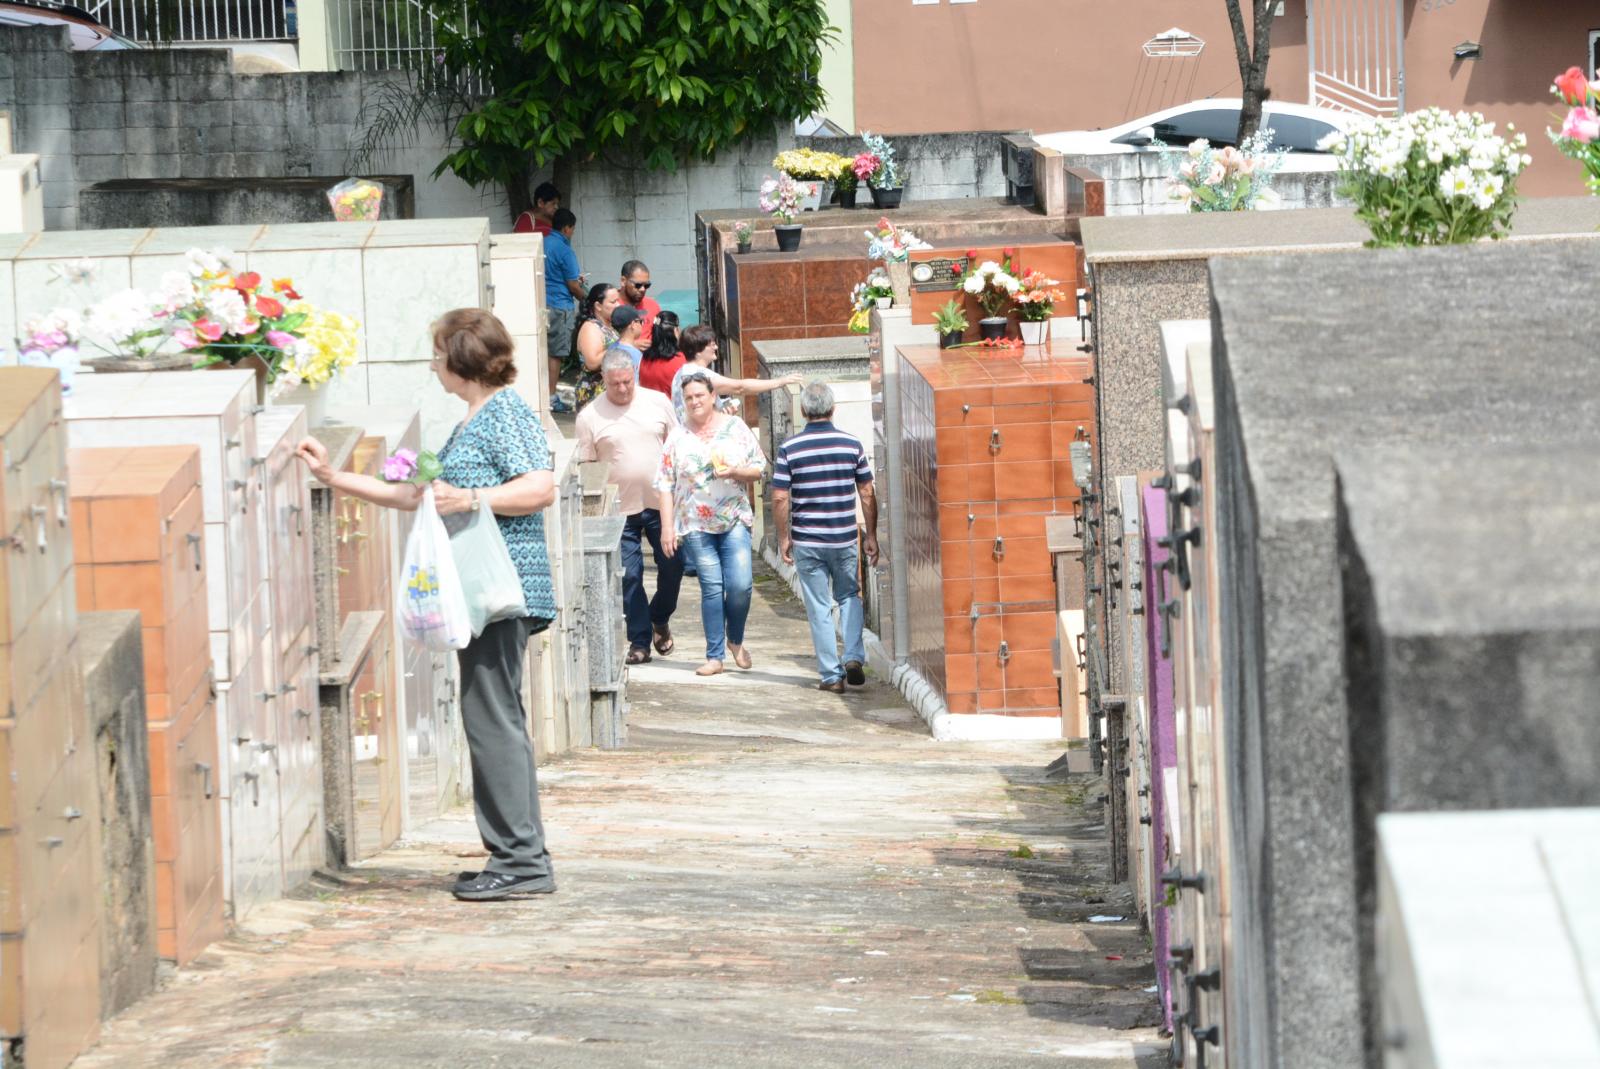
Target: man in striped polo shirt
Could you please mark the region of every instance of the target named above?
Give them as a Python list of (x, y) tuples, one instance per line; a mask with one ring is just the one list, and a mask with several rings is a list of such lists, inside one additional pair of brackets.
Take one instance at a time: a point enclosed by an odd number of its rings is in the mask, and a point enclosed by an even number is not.
[[(861, 546), (871, 564), (878, 562), (877, 507), (870, 468), (861, 441), (831, 424), (835, 401), (828, 385), (816, 381), (804, 389), (800, 403), (808, 424), (779, 447), (771, 484), (775, 526), (783, 561), (793, 564), (798, 575), (819, 666), (821, 690), (843, 694), (846, 681), (856, 686), (864, 685), (863, 609), (859, 587), (856, 500), (859, 494), (866, 529)], [(842, 666), (833, 619), (833, 605), (838, 604), (845, 652)]]

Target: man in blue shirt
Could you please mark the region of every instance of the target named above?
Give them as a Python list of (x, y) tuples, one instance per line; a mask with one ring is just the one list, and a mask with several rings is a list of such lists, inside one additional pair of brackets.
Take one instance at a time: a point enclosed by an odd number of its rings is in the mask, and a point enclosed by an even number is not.
[[(803, 430), (787, 439), (779, 448), (771, 482), (774, 519), (782, 559), (795, 567), (807, 613), (821, 678), (819, 689), (839, 693), (865, 683), (862, 601), (860, 597), (856, 500), (859, 495), (864, 529), (860, 542), (870, 564), (876, 565), (879, 554), (877, 539), (877, 506), (870, 469), (861, 440), (833, 426), (834, 396), (826, 383), (813, 382), (801, 394), (801, 409), (808, 422)], [(833, 606), (838, 605), (844, 649), (843, 666), (833, 620)]]
[(578, 302), (585, 297), (584, 278), (571, 242), (576, 222), (575, 214), (569, 209), (561, 208), (556, 210), (552, 220), (552, 230), (544, 239), (546, 303), (547, 308), (550, 408), (552, 412), (571, 412), (573, 407), (562, 402), (557, 393), (557, 386), (563, 369), (570, 355), (575, 332)]

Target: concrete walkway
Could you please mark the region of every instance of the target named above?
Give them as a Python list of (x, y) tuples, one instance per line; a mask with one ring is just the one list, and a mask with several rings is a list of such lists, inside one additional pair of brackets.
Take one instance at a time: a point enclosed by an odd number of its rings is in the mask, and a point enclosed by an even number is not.
[(1047, 1065), (1104, 1069), (1165, 1065), (1145, 940), (1134, 923), (1089, 923), (1090, 915), (1131, 915), (1129, 895), (1106, 882), (1107, 860), (1091, 783), (1046, 784), (1040, 771), (1060, 750), (1047, 744), (935, 744), (895, 692), (877, 680), (845, 698), (817, 692), (801, 607), (776, 578), (761, 574), (748, 640), (756, 668), (703, 682), (691, 675), (702, 651), (693, 580), (686, 583), (675, 654), (634, 672), (630, 750), (559, 757), (541, 768), (545, 814), (561, 891), (554, 896), (491, 904), (457, 903), (446, 891), (455, 870), (479, 867), (480, 850), (469, 810), (456, 811), (367, 865), (268, 907), (112, 1025), (78, 1069), (285, 1067), (676, 1066), (827, 1067)]

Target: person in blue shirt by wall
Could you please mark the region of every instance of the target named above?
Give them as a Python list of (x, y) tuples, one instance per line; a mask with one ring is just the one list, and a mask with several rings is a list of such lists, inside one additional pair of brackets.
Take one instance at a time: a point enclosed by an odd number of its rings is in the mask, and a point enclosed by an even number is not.
[(575, 329), (578, 303), (585, 295), (585, 277), (581, 271), (571, 241), (576, 222), (575, 214), (570, 209), (560, 208), (554, 212), (551, 231), (544, 239), (546, 303), (548, 332), (550, 411), (555, 412), (569, 412), (574, 410), (559, 398), (557, 388), (562, 371), (570, 356)]

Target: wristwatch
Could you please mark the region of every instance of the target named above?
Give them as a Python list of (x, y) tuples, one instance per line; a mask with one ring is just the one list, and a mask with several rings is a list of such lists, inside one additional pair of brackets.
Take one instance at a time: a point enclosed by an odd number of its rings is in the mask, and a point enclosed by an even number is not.
[(471, 490), (471, 507), (473, 511), (478, 511), (480, 507), (479, 496), (479, 491), (476, 487)]

